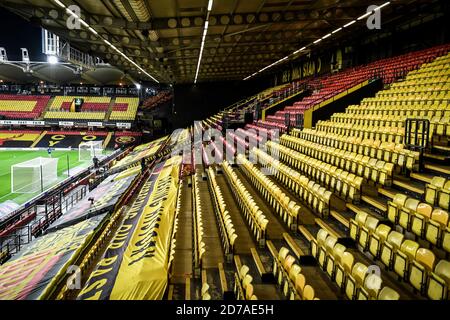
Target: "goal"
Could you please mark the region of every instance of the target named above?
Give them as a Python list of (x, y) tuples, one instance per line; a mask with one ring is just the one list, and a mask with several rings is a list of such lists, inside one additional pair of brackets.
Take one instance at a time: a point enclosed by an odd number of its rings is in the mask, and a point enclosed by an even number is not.
[(39, 157), (17, 164), (11, 166), (11, 193), (35, 193), (40, 192), (52, 185), (57, 181), (58, 158), (50, 158)]
[(79, 161), (90, 161), (96, 156), (98, 157), (102, 155), (103, 151), (103, 141), (87, 141), (89, 142), (84, 142), (80, 143), (79, 148)]

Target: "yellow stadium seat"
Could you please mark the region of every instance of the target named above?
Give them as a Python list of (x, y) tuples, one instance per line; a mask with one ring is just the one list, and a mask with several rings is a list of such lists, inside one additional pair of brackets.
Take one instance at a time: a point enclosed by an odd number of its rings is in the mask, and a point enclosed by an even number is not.
[(378, 300), (398, 300), (400, 299), (400, 295), (396, 291), (389, 287), (385, 286), (380, 291), (378, 295)]
[(394, 265), (393, 269), (401, 278), (406, 280), (409, 273), (410, 264), (415, 258), (416, 253), (419, 248), (419, 244), (417, 242), (410, 240), (405, 240), (402, 244), (400, 248), (394, 255)]
[(431, 272), (429, 281), (427, 289), (427, 295), (430, 299), (437, 300), (446, 300), (448, 297), (448, 293), (450, 286), (450, 261), (440, 260), (437, 264), (433, 272)]
[(431, 215), (431, 219), (427, 221), (426, 232), (425, 237), (431, 244), (436, 245), (439, 243), (443, 233), (445, 230), (449, 221), (449, 213), (441, 209), (437, 208), (438, 209), (434, 209)]
[(413, 287), (421, 292), (424, 292), (427, 281), (428, 275), (434, 268), (435, 260), (435, 256), (432, 251), (424, 248), (419, 248), (416, 253), (413, 262), (412, 260), (411, 268), (409, 276), (409, 281)]
[(403, 234), (396, 231), (392, 231), (388, 236), (386, 241), (383, 243), (381, 251), (381, 260), (388, 268), (392, 268), (393, 263), (394, 259), (394, 255), (400, 248), (403, 242), (404, 236)]
[(445, 178), (436, 176), (437, 177), (433, 177), (431, 183), (426, 185), (425, 196), (425, 201), (431, 205), (434, 205), (436, 202), (438, 194), (439, 191), (444, 187), (446, 180)]

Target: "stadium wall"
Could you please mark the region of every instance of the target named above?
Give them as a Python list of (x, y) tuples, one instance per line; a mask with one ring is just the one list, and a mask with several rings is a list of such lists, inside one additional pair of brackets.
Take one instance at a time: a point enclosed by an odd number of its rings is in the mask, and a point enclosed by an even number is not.
[(255, 80), (257, 81), (233, 81), (195, 84), (179, 84), (174, 86), (174, 102), (175, 106), (174, 110), (177, 114), (172, 114), (169, 119), (170, 122), (174, 128), (183, 128), (191, 125), (193, 121), (206, 119), (208, 117), (215, 114), (233, 103), (262, 91), (269, 86), (265, 81)]

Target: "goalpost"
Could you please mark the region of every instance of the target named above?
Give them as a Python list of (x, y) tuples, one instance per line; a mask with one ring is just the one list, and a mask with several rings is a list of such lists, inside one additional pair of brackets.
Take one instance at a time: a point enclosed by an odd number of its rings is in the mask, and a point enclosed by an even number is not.
[(54, 183), (58, 178), (57, 176), (58, 158), (51, 158), (37, 157), (37, 158), (20, 163), (11, 166), (11, 193), (32, 193), (41, 192)]
[(79, 148), (79, 161), (90, 161), (96, 156), (98, 157), (102, 155), (103, 151), (103, 141), (87, 141), (89, 142), (84, 142), (80, 143)]

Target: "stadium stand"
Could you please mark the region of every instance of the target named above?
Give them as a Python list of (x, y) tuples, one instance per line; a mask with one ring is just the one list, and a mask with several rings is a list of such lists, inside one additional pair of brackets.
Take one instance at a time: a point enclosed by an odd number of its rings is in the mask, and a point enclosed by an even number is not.
[[(218, 50), (207, 49), (202, 62), (203, 45), (216, 32), (207, 26), (228, 23), (223, 15), (218, 21), (215, 13), (229, 4), (210, 1), (208, 6), (195, 81), (191, 88), (178, 76), (189, 71), (182, 65), (174, 65), (165, 43), (189, 45), (181, 32), (176, 40), (158, 32), (158, 50), (152, 53), (164, 68), (149, 67), (147, 72), (134, 61), (116, 86), (82, 85), (48, 90), (43, 83), (30, 89), (47, 95), (0, 95), (0, 146), (5, 158), (28, 157), (35, 151), (53, 158), (52, 150), (66, 151), (79, 160), (82, 142), (101, 141), (106, 153), (97, 158), (87, 146), (84, 166), (70, 167), (68, 153), (54, 185), (44, 188), (43, 169), (34, 171), (41, 188), (20, 203), (14, 191), (0, 197), (0, 300), (184, 300), (223, 300), (232, 301), (271, 300), (375, 300), (450, 300), (450, 43), (426, 48), (425, 43), (443, 43), (446, 33), (408, 45), (413, 37), (400, 38), (413, 23), (407, 20), (398, 25), (393, 15), (382, 19), (399, 34), (393, 37), (384, 31), (364, 42), (340, 42), (335, 33), (354, 39), (348, 28), (359, 19), (285, 57), (233, 83), (197, 83), (197, 76), (205, 82), (215, 78), (225, 70), (219, 60), (208, 56), (224, 50), (217, 34)], [(176, 98), (180, 87), (181, 96), (210, 117), (199, 119), (189, 108), (185, 114), (192, 126), (171, 131), (167, 128), (178, 121), (175, 106), (167, 119), (158, 116), (159, 107)], [(147, 20), (148, 7), (123, 1), (112, 21), (125, 21), (128, 30)], [(252, 45), (248, 51), (254, 55), (232, 53), (241, 43), (229, 37), (229, 67), (241, 60), (273, 60)], [(156, 9), (151, 18), (156, 31), (166, 19), (170, 28), (200, 27), (198, 17), (160, 18)], [(249, 32), (242, 37), (247, 42), (262, 41), (278, 19), (275, 13), (264, 18), (268, 7), (263, 2), (258, 19), (268, 29), (259, 29), (254, 40)], [(210, 102), (222, 103), (219, 91), (224, 88), (240, 100), (219, 111)], [(80, 286), (74, 289), (68, 279), (75, 265), (81, 271)], [(395, 14), (411, 8), (412, 1), (390, 3)], [(296, 39), (287, 28), (280, 37), (267, 36), (288, 44)], [(141, 41), (130, 32), (121, 42), (123, 48)], [(6, 185), (13, 180), (9, 163), (0, 175)], [(352, 306), (342, 314), (367, 318), (370, 308), (359, 314)], [(109, 32), (109, 7), (105, 7), (102, 28)], [(287, 317), (305, 316), (303, 305)], [(281, 20), (291, 21), (290, 1)], [(10, 84), (0, 87), (7, 92), (23, 92)], [(338, 7), (352, 9), (356, 2), (342, 1)], [(384, 50), (369, 52), (380, 43), (392, 45)], [(144, 101), (141, 89), (157, 93)], [(332, 49), (315, 50), (323, 39)], [(233, 12), (232, 19), (238, 33), (241, 22)], [(79, 111), (73, 110), (76, 98), (84, 100)], [(428, 3), (420, 1), (424, 22)], [(317, 303), (315, 317), (325, 316)], [(97, 58), (96, 67), (111, 68)], [(134, 86), (124, 87), (122, 81), (136, 81)], [(245, 13), (248, 26), (255, 13)], [(160, 133), (153, 121), (164, 123)], [(321, 25), (314, 22), (311, 37)], [(364, 25), (358, 38), (368, 34)], [(236, 91), (250, 92), (246, 99)], [(146, 32), (150, 40), (154, 42), (154, 33)], [(261, 47), (271, 53), (270, 44)], [(186, 4), (186, 12), (195, 11)], [(329, 16), (322, 17), (331, 26)], [(123, 49), (124, 57), (132, 51)], [(18, 119), (35, 121), (11, 122)]]
[(12, 95), (0, 94), (0, 115), (5, 117), (8, 119), (27, 119), (34, 120), (40, 118), (42, 113), (50, 100), (50, 96), (34, 96), (16, 95)]
[(173, 99), (173, 95), (168, 91), (162, 91), (157, 94), (146, 99), (142, 104), (141, 109), (145, 111), (151, 110)]
[(448, 46), (440, 46), (392, 58), (381, 60), (362, 66), (347, 70), (331, 75), (327, 75), (311, 81), (314, 83), (313, 88), (316, 88), (312, 95), (294, 103), (294, 105), (286, 107), (283, 111), (278, 111), (273, 115), (267, 117), (266, 121), (258, 124), (266, 128), (273, 127), (283, 129), (275, 124), (285, 124), (285, 114), (290, 114), (290, 122), (294, 123), (296, 113), (304, 114), (303, 112), (328, 100), (365, 81), (375, 78), (381, 78), (385, 84), (389, 84), (399, 77), (403, 77), (410, 71), (415, 70), (424, 63), (429, 62), (438, 57), (448, 52)]
[(109, 120), (131, 121), (135, 119), (139, 103), (139, 98), (128, 98), (120, 97), (115, 99), (115, 103), (113, 106), (112, 111), (110, 115)]

